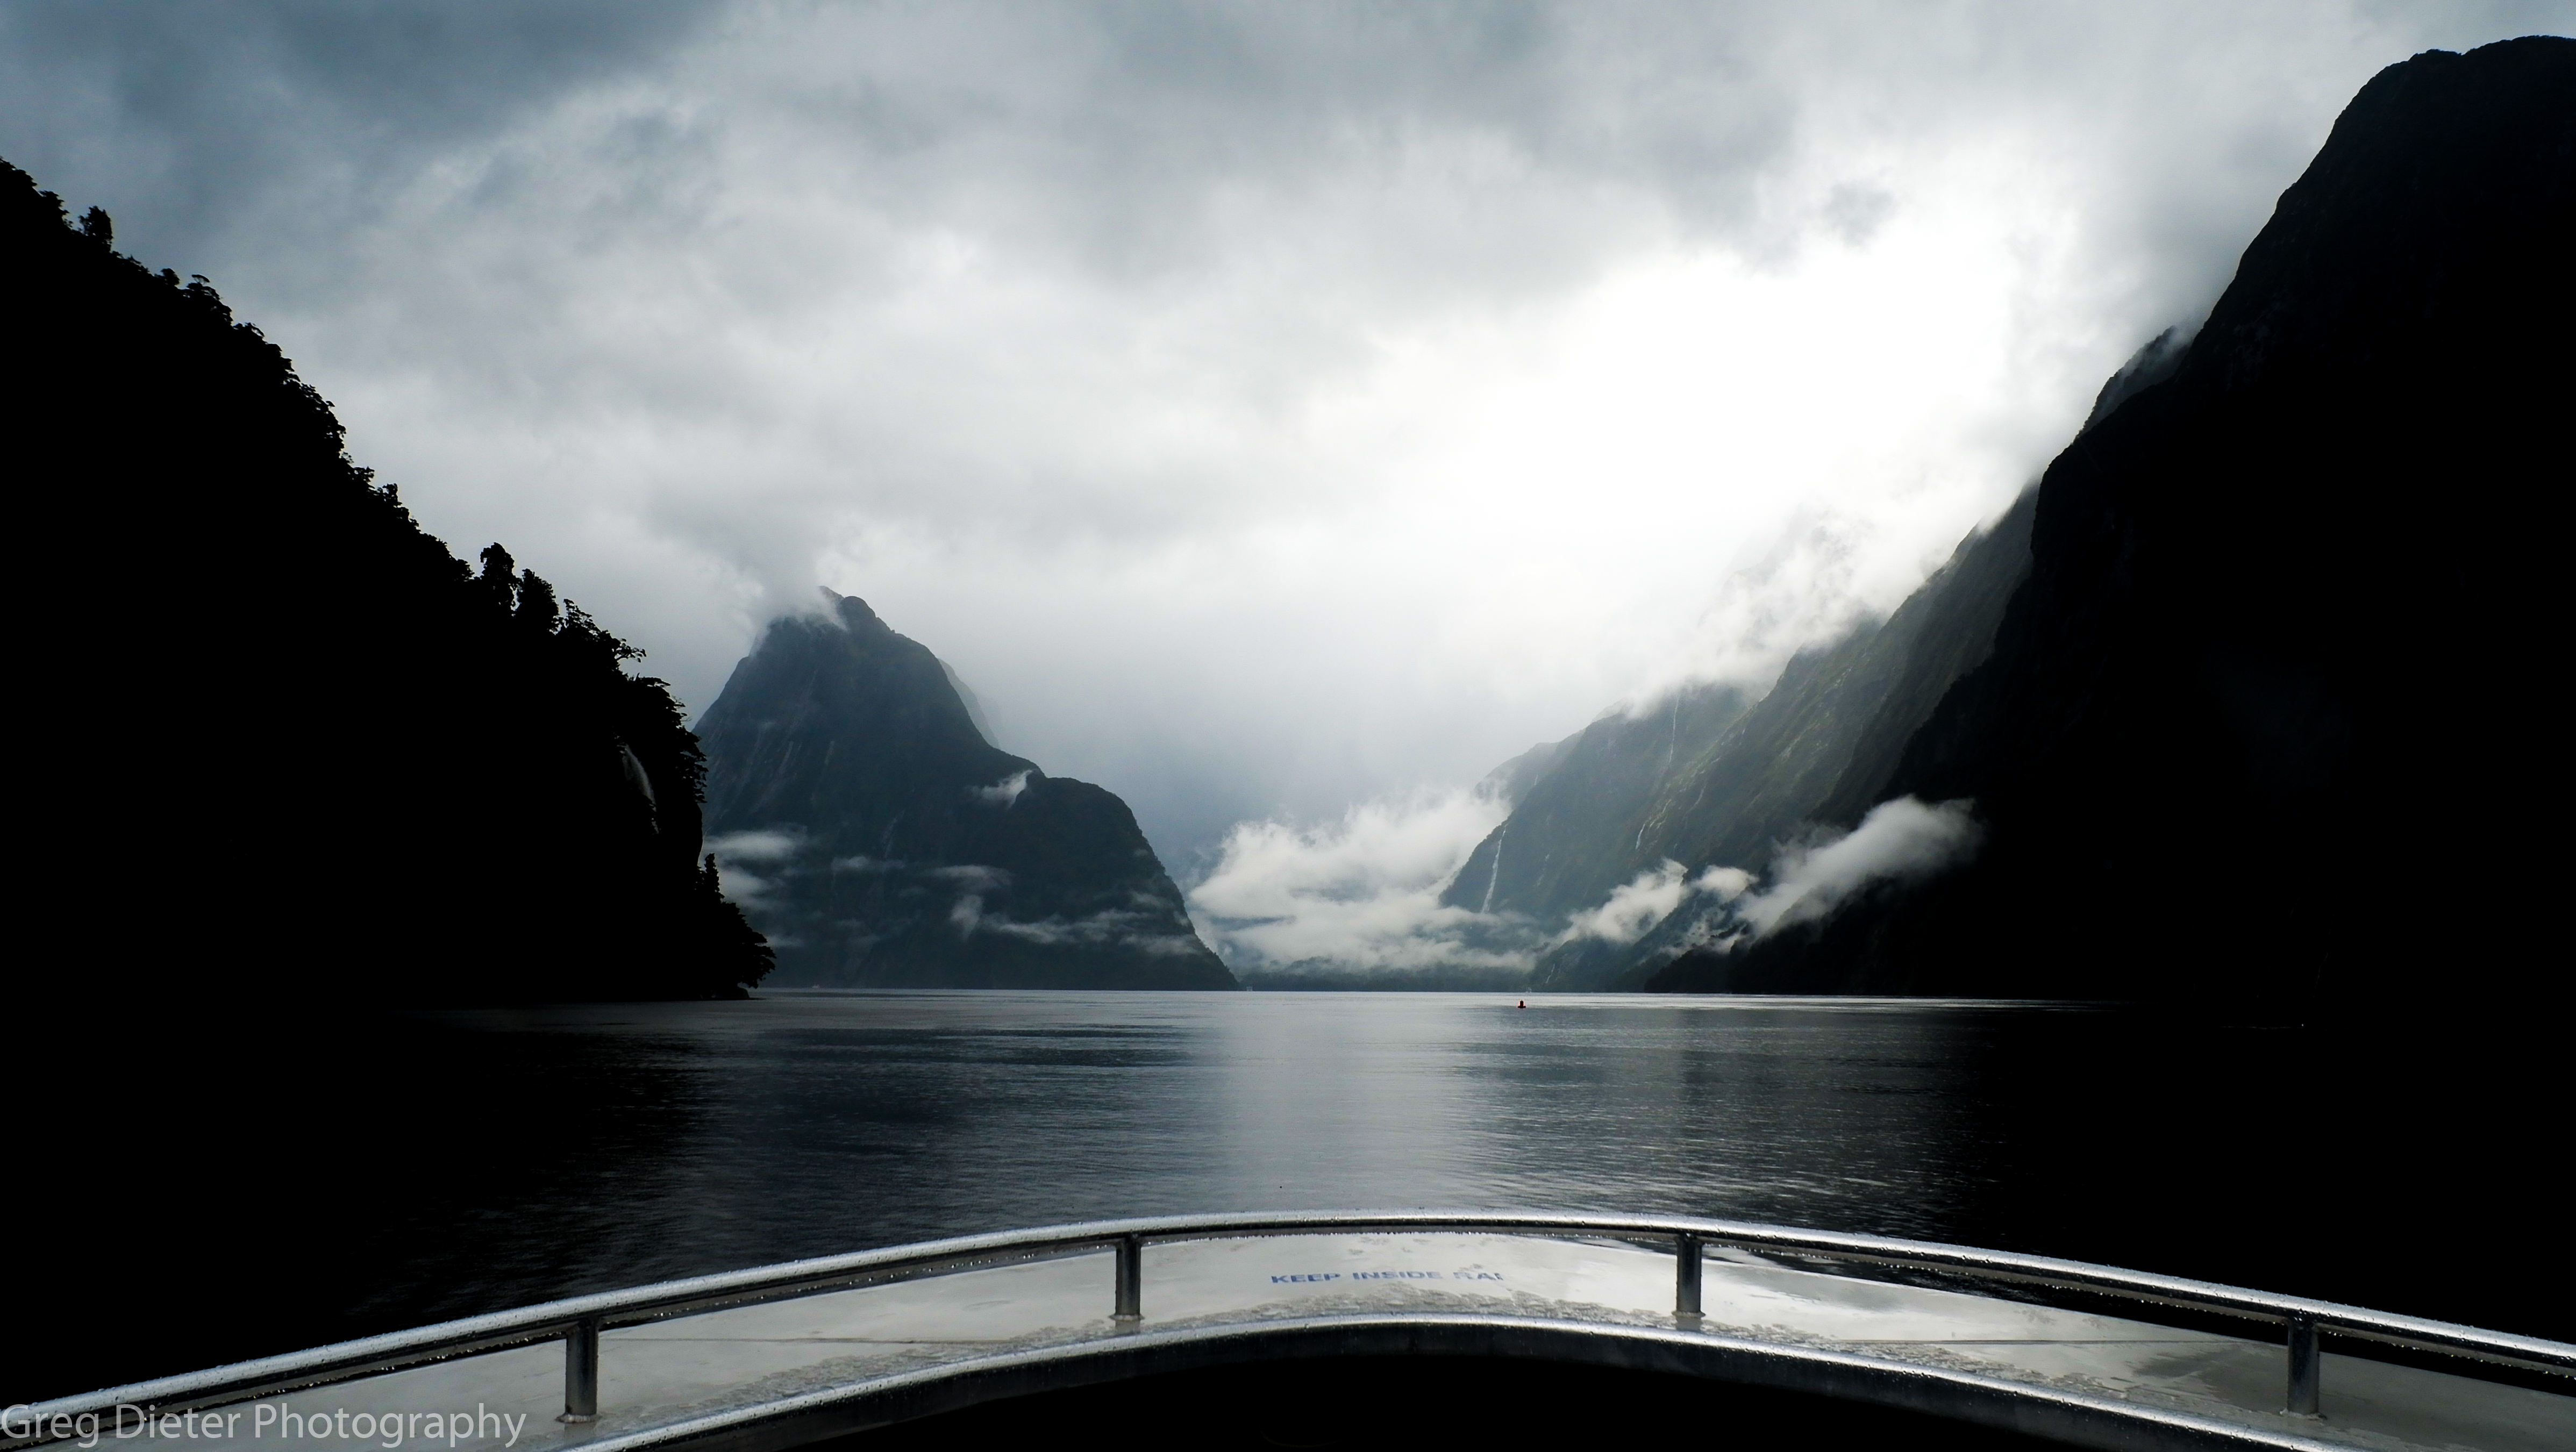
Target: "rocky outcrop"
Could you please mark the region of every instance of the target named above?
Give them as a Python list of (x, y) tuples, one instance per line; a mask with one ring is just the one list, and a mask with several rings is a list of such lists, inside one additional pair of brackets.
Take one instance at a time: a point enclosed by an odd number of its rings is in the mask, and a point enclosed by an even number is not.
[(1124, 803), (1100, 786), (1058, 777), (990, 744), (950, 671), (925, 647), (889, 629), (861, 599), (825, 592), (828, 614), (774, 620), (698, 725), (710, 755), (708, 833), (726, 863), (728, 888), (772, 939), (784, 984), (849, 986), (1194, 989), (1238, 986), (1191, 926), (1181, 899)]

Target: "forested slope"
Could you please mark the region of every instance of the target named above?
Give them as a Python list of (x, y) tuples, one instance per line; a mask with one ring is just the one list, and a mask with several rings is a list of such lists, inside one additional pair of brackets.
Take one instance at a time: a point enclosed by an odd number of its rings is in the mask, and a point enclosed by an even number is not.
[(494, 546), (470, 570), (347, 455), (333, 411), (256, 327), (237, 321), (212, 287), (117, 255), (105, 213), (70, 225), (58, 200), (12, 167), (0, 173), (0, 264), (11, 283), (10, 496), (20, 554), (12, 579), (19, 630), (18, 821), (40, 847), (30, 868), (57, 951), (12, 956), (19, 994), (460, 1002), (729, 995), (766, 971), (768, 954), (699, 862), (701, 755), (668, 689), (625, 668), (635, 653)]

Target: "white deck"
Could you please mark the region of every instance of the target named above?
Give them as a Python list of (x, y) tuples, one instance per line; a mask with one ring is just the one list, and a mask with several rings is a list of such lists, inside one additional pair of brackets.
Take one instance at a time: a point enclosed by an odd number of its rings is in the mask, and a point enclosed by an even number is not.
[[(608, 1331), (601, 1339), (600, 1419), (586, 1426), (562, 1423), (564, 1352), (559, 1342), (488, 1353), (226, 1409), (213, 1436), (202, 1417), (184, 1445), (254, 1448), (559, 1449), (798, 1395), (1005, 1353), (1112, 1340), (1126, 1333), (1110, 1321), (1112, 1261), (1108, 1252), (936, 1276)], [(2564, 1452), (2576, 1447), (2576, 1398), (2329, 1353), (2324, 1359), (2322, 1419), (2283, 1414), (2284, 1353), (2278, 1345), (1935, 1290), (1781, 1268), (1732, 1251), (1709, 1251), (1699, 1334), (1817, 1348), (2136, 1402), (2354, 1448)], [(1535, 1237), (1433, 1233), (1305, 1236), (1152, 1244), (1143, 1257), (1143, 1331), (1385, 1311), (1479, 1311), (1672, 1332), (1673, 1261), (1667, 1251)], [(331, 1419), (327, 1433), (314, 1436), (314, 1413)], [(461, 1412), (472, 1426), (436, 1425)]]

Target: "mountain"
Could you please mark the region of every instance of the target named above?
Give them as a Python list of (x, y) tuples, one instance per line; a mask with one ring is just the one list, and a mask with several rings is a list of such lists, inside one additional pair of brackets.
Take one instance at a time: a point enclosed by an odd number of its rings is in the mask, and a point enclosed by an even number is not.
[(830, 614), (774, 620), (698, 725), (710, 756), (708, 828), (740, 896), (773, 941), (785, 982), (843, 986), (1227, 989), (1239, 986), (1191, 927), (1182, 899), (1121, 799), (1094, 784), (1054, 777), (991, 744), (950, 670), (927, 648), (889, 629), (862, 600), (823, 591)]
[[(1442, 896), (1442, 905), (1551, 921), (1596, 904), (1636, 872), (1635, 864), (1660, 862), (1673, 791), (1742, 718), (1753, 701), (1738, 686), (1720, 685), (1679, 690), (1640, 715), (1610, 712), (1564, 742), (1538, 747), (1497, 769), (1490, 782), (1519, 787), (1511, 814), (1474, 851)], [(1657, 830), (1654, 845), (1644, 839), (1649, 827)]]
[[(1855, 781), (1873, 780), (1958, 674), (1983, 656), (2006, 598), (2027, 567), (2030, 498), (2026, 493), (1992, 526), (1967, 538), (1944, 566), (1886, 620), (1865, 622), (1837, 641), (1796, 655), (1765, 694), (1689, 753), (1678, 755), (1632, 803), (1610, 803), (1625, 833), (1582, 883), (1590, 899), (1542, 902), (1498, 894), (1497, 906), (1555, 922), (1604, 900), (1623, 882), (1661, 887), (1674, 905), (1650, 925), (1637, 919), (1568, 937), (1543, 954), (1530, 986), (1542, 990), (1584, 991), (1640, 986), (1647, 975), (1695, 944), (1712, 900), (1683, 884), (1700, 876), (1685, 869), (1758, 868), (1855, 799)], [(1527, 800), (1605, 816), (1583, 788), (1589, 732)], [(1523, 808), (1488, 843), (1501, 848), (1522, 828), (1548, 829), (1546, 818), (1525, 821)], [(1591, 845), (1597, 829), (1565, 840)], [(1473, 858), (1460, 880), (1472, 882)]]
[[(1707, 868), (1748, 877), (1866, 812), (1909, 739), (1959, 677), (1986, 657), (2008, 598), (2027, 572), (2034, 497), (2028, 490), (1991, 525), (1971, 534), (1927, 581), (1884, 621), (1865, 621), (1839, 639), (1795, 656), (1760, 700), (1730, 716), (1694, 750), (1673, 752), (1649, 784), (1625, 799), (1588, 790), (1601, 767), (1586, 759), (1612, 753), (1636, 727), (1597, 727), (1562, 745), (1525, 797), (1546, 804), (1557, 821), (1590, 814), (1589, 831), (1563, 832), (1547, 817), (1517, 813), (1481, 847), (1451, 890), (1450, 902), (1465, 907), (1480, 864), (1518, 832), (1523, 843), (1573, 853), (1591, 865), (1578, 890), (1544, 902), (1518, 891), (1493, 893), (1493, 910), (1524, 913), (1551, 929), (1610, 897), (1622, 884), (1657, 891), (1672, 904), (1657, 921), (1618, 917), (1563, 936), (1541, 955), (1531, 987), (1574, 992), (1637, 987), (1677, 957), (1701, 948), (1730, 925), (1730, 898), (1707, 889)], [(2089, 429), (2134, 394), (2172, 375), (2187, 340), (2171, 328), (2143, 347), (2105, 383), (2084, 426)], [(1625, 840), (1599, 850), (1604, 827)]]
[(2562, 855), (2545, 843), (2563, 808), (2560, 602), (2576, 293), (2576, 40), (2538, 37), (2409, 59), (2369, 81), (2244, 255), (2234, 279), (2168, 379), (2130, 396), (2052, 462), (2037, 493), (2028, 574), (2007, 604), (1988, 658), (1954, 683), (1874, 786), (1839, 798), (1828, 815), (1848, 827), (1864, 802), (1907, 798), (1973, 812), (1982, 845), (1965, 863), (1672, 965), (1657, 987), (2147, 998), (2219, 1006), (2260, 1019), (2394, 1009), (2438, 966), (2460, 965), (2491, 991), (2536, 990)]
[(0, 163), (0, 272), (11, 288), (10, 497), (19, 544), (10, 582), (19, 634), (14, 808), (31, 844), (29, 926), (52, 946), (13, 955), (13, 998), (110, 995), (129, 1015), (166, 1002), (467, 1001), (737, 996), (768, 969), (767, 953), (698, 860), (701, 756), (663, 683), (628, 673), (633, 651), (493, 545), (472, 572), (348, 456), (330, 406), (255, 327), (237, 320), (209, 283), (151, 271), (113, 249), (113, 221), (93, 207), (76, 227), (26, 173)]
[[(1547, 943), (1528, 986), (1545, 992), (1631, 988), (1704, 940), (1724, 904), (1689, 886), (1691, 867), (1759, 868), (1830, 821), (1857, 817), (1950, 684), (1985, 656), (2007, 599), (2026, 571), (2033, 498), (2027, 491), (1996, 522), (1965, 539), (1948, 562), (1886, 620), (1864, 622), (1834, 642), (1798, 654), (1758, 699), (1736, 686), (1688, 687), (1638, 713), (1613, 712), (1565, 741), (1537, 747), (1496, 769), (1485, 785), (1515, 807), (1476, 849), (1443, 894), (1443, 905), (1518, 920)], [(2087, 428), (2134, 393), (2170, 375), (2182, 352), (2180, 330), (2170, 330), (2145, 346), (2104, 385)], [(1663, 907), (1660, 919), (1613, 913), (1586, 931), (1569, 926), (1611, 904), (1622, 890)]]

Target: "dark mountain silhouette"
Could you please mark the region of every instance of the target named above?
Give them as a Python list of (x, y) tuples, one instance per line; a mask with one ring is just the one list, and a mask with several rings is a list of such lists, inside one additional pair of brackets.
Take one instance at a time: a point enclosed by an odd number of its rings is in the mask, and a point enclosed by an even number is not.
[(97, 208), (70, 227), (58, 199), (13, 167), (0, 170), (0, 263), (13, 283), (10, 502), (16, 516), (21, 830), (38, 842), (44, 914), (70, 931), (55, 953), (16, 955), (19, 994), (106, 989), (129, 995), (467, 1002), (731, 995), (766, 971), (767, 953), (698, 860), (701, 756), (666, 688), (623, 669), (637, 655), (494, 545), (473, 572), (346, 456), (331, 407), (201, 278), (185, 284), (112, 251), (113, 225)]
[(776, 619), (699, 723), (710, 755), (709, 826), (737, 879), (759, 884), (744, 896), (776, 945), (785, 982), (877, 986), (1223, 989), (1238, 985), (1193, 930), (1180, 897), (1123, 802), (1100, 786), (1052, 776), (989, 743), (946, 666), (925, 647), (890, 630), (860, 599), (825, 592), (831, 616)]
[[(1854, 796), (1852, 781), (1875, 777), (1956, 676), (1983, 655), (2007, 595), (2026, 567), (2030, 508), (2027, 494), (1992, 527), (1964, 540), (1950, 561), (1885, 621), (1867, 621), (1837, 641), (1794, 657), (1768, 692), (1690, 755), (1676, 759), (1630, 815), (1609, 872), (1587, 882), (1591, 900), (1550, 902), (1534, 913), (1545, 921), (1600, 903), (1616, 885), (1663, 865), (1758, 867)], [(1633, 943), (1579, 936), (1549, 949), (1540, 962), (1531, 987), (1572, 992), (1634, 986), (1688, 947), (1701, 921), (1701, 904), (1685, 898), (1684, 905)], [(1598, 810), (1567, 768), (1581, 764), (1580, 747), (1532, 792), (1531, 802), (1564, 800), (1577, 812)], [(1495, 837), (1507, 843), (1524, 818), (1518, 810)]]
[[(1635, 941), (1564, 935), (1566, 924), (1642, 874), (1689, 873), (1716, 865), (1757, 870), (1833, 821), (1850, 821), (1868, 810), (1910, 738), (1964, 671), (1985, 657), (2012, 592), (2030, 567), (2031, 493), (2026, 491), (1992, 526), (1977, 531), (1887, 620), (1865, 620), (1836, 641), (1798, 654), (1759, 698), (1731, 684), (1690, 687), (1635, 713), (1610, 713), (1577, 734), (1511, 758), (1485, 784), (1512, 804), (1512, 815), (1478, 846), (1439, 901), (1504, 919), (1545, 944), (1528, 987), (1542, 991), (1633, 989), (1705, 940), (1724, 905), (1694, 893)], [(2086, 428), (2140, 390), (2169, 378), (2183, 356), (2180, 330), (2165, 330), (2103, 384)]]
[[(1866, 621), (1828, 645), (1799, 653), (1758, 700), (1734, 685), (1687, 688), (1635, 714), (1612, 713), (1564, 741), (1538, 747), (1497, 769), (1485, 786), (1513, 804), (1512, 815), (1482, 842), (1443, 894), (1443, 905), (1491, 914), (1546, 944), (1527, 986), (1547, 992), (1634, 988), (1706, 938), (1724, 906), (1696, 893), (1633, 942), (1580, 934), (1557, 942), (1567, 923), (1640, 876), (1732, 865), (1757, 870), (1828, 823), (1855, 819), (1868, 808), (1908, 742), (1958, 677), (1985, 657), (2007, 600), (2026, 572), (2033, 498), (2027, 491), (1995, 523), (1968, 536), (1947, 563), (1885, 620)], [(2167, 330), (2105, 382), (2087, 429), (2131, 395), (2171, 375), (2184, 346), (2179, 330)]]
[[(1560, 746), (1522, 798), (1531, 803), (1482, 844), (1444, 900), (1452, 905), (1523, 914), (1543, 930), (1554, 929), (1640, 874), (1721, 866), (1760, 871), (1831, 823), (1852, 823), (1868, 810), (1906, 745), (1956, 679), (1987, 656), (2007, 600), (2027, 572), (2034, 496), (2026, 491), (1996, 522), (1964, 539), (1950, 559), (1887, 619), (1864, 622), (1837, 640), (1796, 655), (1756, 704), (1733, 711), (1683, 749), (1656, 754), (1634, 744), (1658, 718), (1687, 719), (1670, 701), (1634, 717), (1608, 718)], [(1529, 984), (1535, 989), (1581, 991), (1638, 987), (1727, 922), (1725, 904), (1697, 891), (1634, 942), (1579, 935), (1546, 949)], [(2183, 352), (2181, 331), (2169, 330), (2138, 351), (2104, 386), (2084, 427), (2090, 428), (2133, 394), (2171, 375)], [(1491, 866), (1495, 853), (1517, 839), (1521, 855), (1549, 862), (1569, 890), (1546, 897)], [(1609, 763), (1622, 757), (1649, 770), (1624, 792), (1598, 789)]]
[(1697, 954), (1655, 980), (1660, 987), (2154, 998), (2222, 1005), (2258, 1018), (2376, 1011), (2443, 962), (2475, 964), (2481, 983), (2531, 985), (2563, 854), (2542, 845), (2563, 804), (2554, 661), (2565, 653), (2551, 586), (2563, 574), (2576, 258), (2576, 40), (2530, 37), (2459, 54), (2432, 51), (2381, 72), (2355, 97), (2307, 173), (2288, 190), (2170, 380), (2139, 390), (2063, 452), (2043, 477), (2032, 527), (2030, 573), (2006, 608), (1990, 657), (1952, 686), (1875, 787), (1836, 803), (1845, 826), (1865, 799), (1973, 800), (1986, 842), (1971, 864), (1907, 889), (1891, 888), (1731, 954)]

